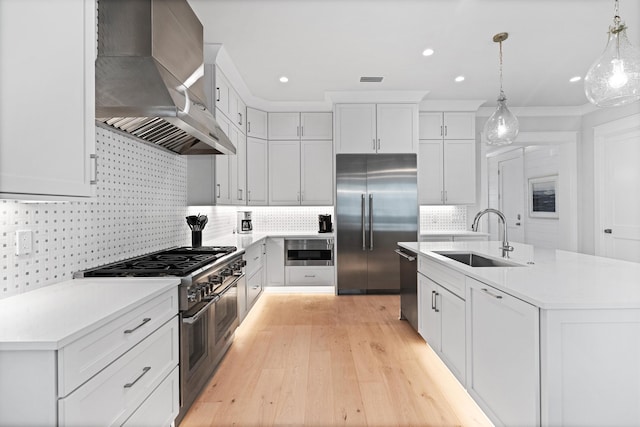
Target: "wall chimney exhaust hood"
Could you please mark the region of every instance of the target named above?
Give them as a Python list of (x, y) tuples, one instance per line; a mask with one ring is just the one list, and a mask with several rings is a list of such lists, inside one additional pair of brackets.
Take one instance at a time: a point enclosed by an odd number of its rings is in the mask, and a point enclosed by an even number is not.
[(217, 123), (212, 114), (206, 107), (204, 85), (203, 27), (186, 0), (98, 0), (98, 56), (96, 60), (96, 119), (99, 124), (120, 130), (148, 142), (180, 154), (236, 154), (235, 147)]

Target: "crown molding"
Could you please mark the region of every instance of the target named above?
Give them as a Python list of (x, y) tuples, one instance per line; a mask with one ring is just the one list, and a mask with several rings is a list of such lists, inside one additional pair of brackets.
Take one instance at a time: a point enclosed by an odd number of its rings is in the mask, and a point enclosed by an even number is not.
[(486, 100), (470, 99), (472, 100), (424, 100), (419, 103), (419, 111), (429, 112), (432, 111), (436, 112), (447, 111), (477, 111), (480, 106), (486, 102)]
[(429, 93), (425, 90), (405, 91), (377, 90), (370, 91), (325, 91), (325, 99), (329, 100), (332, 104), (343, 103), (418, 103)]

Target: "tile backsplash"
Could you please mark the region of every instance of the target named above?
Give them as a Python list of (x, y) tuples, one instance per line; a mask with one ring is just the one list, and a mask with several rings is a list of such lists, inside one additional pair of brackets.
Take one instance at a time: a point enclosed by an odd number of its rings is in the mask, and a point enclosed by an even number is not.
[[(0, 199), (0, 298), (72, 278), (73, 272), (173, 246), (185, 244), (190, 232), (185, 224), (187, 175), (186, 158), (158, 149), (106, 129), (96, 128), (96, 153), (99, 159), (98, 181), (95, 198), (85, 201), (45, 203), (26, 203)], [(16, 230), (31, 230), (33, 234), (33, 251), (27, 255), (16, 255), (15, 234)]]
[(448, 206), (420, 206), (420, 232), (439, 231), (463, 231), (468, 229), (467, 218), (467, 206), (458, 206), (450, 205)]

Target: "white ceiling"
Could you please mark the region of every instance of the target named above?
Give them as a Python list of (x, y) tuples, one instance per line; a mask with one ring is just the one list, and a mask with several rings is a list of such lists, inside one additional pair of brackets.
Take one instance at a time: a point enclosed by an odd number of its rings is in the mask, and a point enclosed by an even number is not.
[[(493, 34), (508, 31), (509, 39), (503, 43), (504, 59), (504, 88), (510, 106), (580, 106), (586, 104), (582, 82), (570, 84), (569, 78), (583, 75), (604, 49), (613, 15), (613, 0), (188, 0), (203, 24), (205, 43), (222, 43), (252, 94), (269, 102), (316, 102), (325, 100), (325, 91), (416, 90), (428, 91), (428, 100), (487, 100), (486, 106), (493, 106), (499, 90), (498, 45), (492, 41)], [(627, 33), (634, 46), (640, 47), (640, 0), (620, 0), (620, 15), (629, 27)], [(383, 84), (359, 83), (360, 76), (384, 76)], [(422, 56), (422, 51), (430, 46), (436, 52), (431, 58)], [(467, 79), (460, 84), (453, 81), (459, 74)], [(290, 79), (286, 85), (278, 81), (282, 74)]]

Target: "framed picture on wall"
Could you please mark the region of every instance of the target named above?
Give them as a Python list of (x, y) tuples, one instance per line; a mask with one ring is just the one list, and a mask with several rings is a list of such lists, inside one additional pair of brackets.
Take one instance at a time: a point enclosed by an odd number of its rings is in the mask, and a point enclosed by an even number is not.
[(536, 218), (559, 218), (558, 203), (558, 175), (542, 177), (532, 178), (529, 179), (529, 216)]

